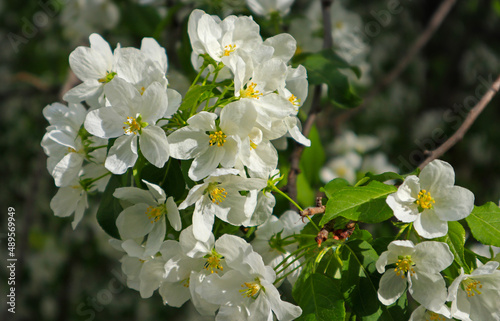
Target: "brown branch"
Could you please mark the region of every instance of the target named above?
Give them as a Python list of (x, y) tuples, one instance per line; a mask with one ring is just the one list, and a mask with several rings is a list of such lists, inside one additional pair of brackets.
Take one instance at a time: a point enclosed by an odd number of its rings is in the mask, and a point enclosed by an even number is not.
[(409, 64), (428, 42), (450, 12), (457, 0), (443, 0), (443, 1), (432, 17), (423, 33), (417, 38), (408, 51), (398, 62), (389, 73), (370, 90), (366, 95), (363, 102), (357, 107), (341, 114), (334, 119), (334, 128), (338, 129), (340, 124), (341, 124), (370, 105), (374, 98), (378, 96), (386, 87), (399, 77), (402, 72), (406, 69)]
[[(302, 153), (305, 147), (303, 145), (296, 143), (293, 151), (290, 157), (290, 168), (285, 189), (288, 194), (293, 200), (297, 200), (297, 188), (296, 184), (298, 175), (300, 172), (300, 161)], [(312, 104), (306, 120), (303, 126), (302, 134), (307, 137), (309, 134), (316, 119), (317, 115), (321, 110), (321, 94), (322, 92), (321, 85), (317, 85), (314, 89)], [(321, 0), (324, 30), (323, 43), (323, 49), (327, 49), (332, 48), (333, 44), (331, 18), (330, 10), (334, 0)], [(290, 204), (291, 208), (295, 208), (293, 204)]]
[(423, 169), (427, 164), (443, 155), (446, 152), (464, 137), (465, 134), (469, 129), (479, 115), (484, 109), (495, 95), (500, 89), (500, 75), (481, 99), (469, 112), (467, 116), (462, 124), (452, 136), (436, 149), (426, 153), (429, 155), (419, 166), (420, 169)]

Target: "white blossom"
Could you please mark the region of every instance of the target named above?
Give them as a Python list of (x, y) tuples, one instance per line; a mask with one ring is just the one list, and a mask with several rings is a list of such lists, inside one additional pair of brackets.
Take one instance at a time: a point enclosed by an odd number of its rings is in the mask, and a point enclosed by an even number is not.
[[(439, 312), (446, 299), (447, 293), (444, 279), (439, 272), (443, 270), (453, 262), (453, 256), (447, 244), (440, 242), (429, 241), (420, 243), (415, 245), (410, 241), (393, 241), (388, 245), (388, 250), (382, 253), (376, 263), (376, 268), (379, 273), (384, 273), (380, 281), (378, 293), (379, 300), (385, 305), (389, 305), (395, 302), (403, 293), (408, 285), (408, 291), (416, 301), (426, 308), (432, 311)], [(393, 265), (387, 270), (384, 268), (388, 265)]]
[(462, 187), (454, 186), (455, 178), (454, 170), (449, 163), (439, 160), (434, 160), (423, 169), (419, 176), (411, 175), (407, 177), (397, 191), (387, 197), (387, 203), (394, 212), (395, 217), (404, 222), (412, 222), (419, 235), (426, 238), (434, 238), (446, 235), (448, 228), (447, 221), (455, 221), (463, 219), (469, 215), (472, 211), (474, 206), (474, 196), (472, 192)]

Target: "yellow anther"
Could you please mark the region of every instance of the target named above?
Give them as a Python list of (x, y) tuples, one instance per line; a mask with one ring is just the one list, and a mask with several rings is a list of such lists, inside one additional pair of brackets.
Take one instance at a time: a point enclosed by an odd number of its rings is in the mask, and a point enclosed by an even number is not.
[(300, 106), (300, 102), (301, 100), (294, 95), (292, 94), (288, 100), (295, 106), (298, 107)]
[(224, 201), (227, 195), (227, 193), (224, 188), (215, 187), (209, 192), (209, 196), (213, 203), (214, 203), (217, 205)]
[(421, 190), (418, 195), (418, 199), (416, 200), (416, 204), (420, 206), (423, 209), (429, 209), (433, 208), (433, 203), (434, 205), (435, 201), (431, 196), (430, 192), (429, 192), (424, 189), (425, 190)]
[(338, 29), (342, 29), (344, 25), (342, 21), (338, 21), (335, 25), (336, 28)]
[(136, 135), (137, 133), (141, 133), (142, 129), (148, 125), (148, 123), (144, 122), (142, 122), (142, 117), (140, 114), (135, 117), (127, 117), (127, 121), (124, 122), (125, 126), (122, 127), (124, 131), (125, 134), (129, 135), (133, 134)]
[(74, 148), (70, 147), (67, 147), (67, 154), (70, 153), (76, 153), (77, 152)]
[(116, 72), (110, 72), (108, 71), (105, 76), (99, 79), (98, 80), (99, 83), (108, 83), (113, 79), (116, 74)]
[(251, 140), (250, 141), (250, 150), (254, 149), (252, 150), (255, 150), (256, 149), (258, 145), (256, 144)]
[(148, 217), (150, 219), (151, 223), (154, 223), (158, 221), (166, 212), (166, 207), (163, 203), (163, 205), (159, 205), (158, 207), (149, 206), (146, 211), (145, 213)]
[(207, 260), (204, 265), (204, 268), (211, 273), (218, 273), (218, 270), (223, 271), (223, 267), (221, 264), (222, 255), (221, 255), (214, 249), (212, 249), (211, 253), (206, 255), (204, 258), (208, 259)]
[(445, 321), (446, 319), (446, 318), (441, 316), (434, 312), (428, 311), (427, 310), (426, 317), (426, 321)]
[(139, 91), (141, 95), (143, 95), (145, 91), (145, 87), (143, 86), (142, 86)]
[(227, 135), (226, 135), (221, 131), (219, 130), (209, 135), (210, 140), (209, 142), (210, 146), (212, 146), (216, 145), (219, 147), (223, 146), (226, 141)]
[(188, 288), (190, 284), (190, 279), (188, 276), (188, 278), (181, 281), (181, 283), (184, 287)]
[(224, 48), (223, 56), (228, 56), (233, 52), (236, 50), (236, 45), (230, 44), (231, 45), (226, 45)]
[(245, 289), (239, 290), (242, 295), (242, 296), (255, 298), (258, 294), (263, 288), (260, 283), (260, 281), (257, 277), (253, 282), (245, 282), (240, 286), (244, 288)]
[(399, 257), (398, 261), (396, 264), (396, 268), (393, 270), (395, 271), (397, 276), (401, 276), (402, 280), (403, 279), (405, 278), (405, 274), (409, 272), (413, 275), (415, 272), (413, 268), (413, 266), (416, 264), (411, 260), (411, 256), (406, 256), (402, 257)]
[(139, 258), (140, 263), (145, 263), (147, 261), (140, 259)]
[(240, 96), (243, 98), (253, 98), (260, 99), (258, 98), (264, 94), (260, 93), (257, 89), (256, 91), (255, 88), (257, 85), (256, 83), (252, 82), (251, 83), (247, 85), (245, 89), (241, 89), (240, 92)]
[(465, 279), (462, 283), (463, 286), (465, 291), (467, 292), (467, 296), (470, 297), (474, 297), (472, 296), (483, 294), (477, 289), (481, 289), (482, 287), (482, 285), (480, 281), (478, 281), (471, 279)]

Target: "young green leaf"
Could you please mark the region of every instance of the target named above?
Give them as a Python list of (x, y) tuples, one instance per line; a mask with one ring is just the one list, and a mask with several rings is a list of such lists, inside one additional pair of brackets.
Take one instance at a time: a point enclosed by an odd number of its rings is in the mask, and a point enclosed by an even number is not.
[(500, 246), (500, 208), (492, 202), (488, 202), (482, 206), (475, 206), (473, 211), (466, 219), (467, 222), (475, 239), (486, 245)]

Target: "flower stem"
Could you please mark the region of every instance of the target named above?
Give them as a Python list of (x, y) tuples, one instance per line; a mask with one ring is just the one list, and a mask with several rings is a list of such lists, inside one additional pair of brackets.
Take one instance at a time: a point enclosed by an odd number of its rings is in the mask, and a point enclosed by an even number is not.
[[(285, 193), (283, 192), (278, 188), (274, 185), (272, 185), (272, 190), (276, 192), (284, 197), (288, 200), (301, 212), (304, 210), (292, 199)], [(318, 231), (320, 231), (320, 229), (313, 221), (309, 216), (305, 216), (315, 228)]]

